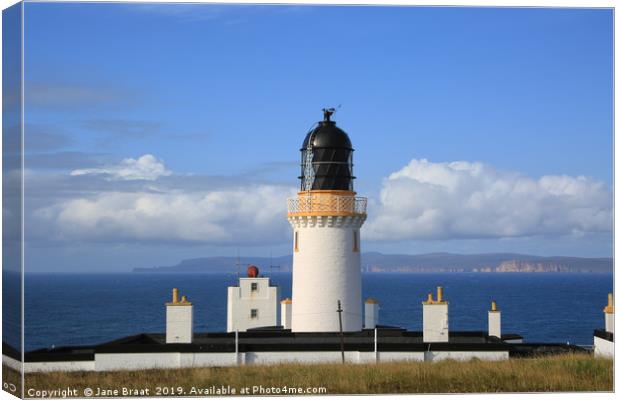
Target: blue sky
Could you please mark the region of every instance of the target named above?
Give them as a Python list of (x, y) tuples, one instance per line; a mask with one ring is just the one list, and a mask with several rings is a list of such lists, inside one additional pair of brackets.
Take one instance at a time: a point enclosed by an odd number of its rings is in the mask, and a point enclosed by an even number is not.
[[(404, 253), (444, 251), (467, 253), (505, 251), (550, 255), (611, 256), (612, 246), (611, 221), (612, 162), (612, 11), (603, 9), (358, 7), (26, 3), (25, 13), (26, 147), (31, 193), (32, 234), (30, 240), (32, 269), (81, 269), (88, 259), (93, 271), (171, 263), (189, 257), (241, 253), (261, 255), (290, 253), (289, 230), (276, 205), (270, 214), (254, 219), (250, 205), (218, 200), (262, 193), (257, 200), (285, 206), (285, 196), (297, 186), (299, 147), (308, 128), (321, 117), (321, 107), (342, 105), (334, 118), (354, 142), (357, 193), (369, 197), (371, 205), (364, 249)], [(198, 209), (186, 222), (211, 226), (190, 234), (173, 220), (185, 208)], [(225, 218), (213, 217), (215, 207), (243, 208), (242, 217), (228, 210)], [(235, 225), (233, 238), (221, 231)], [(161, 207), (178, 211), (163, 216)], [(404, 226), (387, 229), (401, 218)], [(430, 208), (437, 208), (431, 216), (421, 217)], [(492, 211), (479, 215), (481, 206)], [(43, 266), (52, 257), (58, 262)]]

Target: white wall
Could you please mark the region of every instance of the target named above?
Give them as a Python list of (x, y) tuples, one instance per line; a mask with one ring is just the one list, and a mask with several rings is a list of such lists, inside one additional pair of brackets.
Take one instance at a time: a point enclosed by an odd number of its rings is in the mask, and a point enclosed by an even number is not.
[(291, 329), (292, 325), (292, 303), (288, 302), (282, 302), (281, 305), (281, 324), (284, 330), (285, 329)]
[(594, 336), (594, 355), (597, 357), (601, 357), (614, 358), (614, 342), (613, 342)]
[(180, 353), (180, 365), (182, 368), (219, 366), (233, 366), (237, 364), (237, 358), (235, 353)]
[[(246, 364), (267, 364), (290, 363), (341, 363), (342, 357), (341, 352), (329, 351), (323, 352), (251, 352), (245, 353), (244, 359)], [(345, 362), (357, 362), (359, 357), (357, 352), (345, 352)]]
[[(27, 362), (23, 364), (25, 373), (36, 372), (67, 371), (95, 371), (95, 361), (89, 360), (84, 361), (67, 361), (49, 362)], [(2, 359), (3, 364), (19, 372), (22, 364), (20, 361), (8, 356), (4, 355), (3, 354)]]
[(339, 332), (339, 320), (337, 311), (337, 304), (340, 299), (343, 309), (342, 318), (344, 331), (361, 331), (362, 325), (361, 271), (360, 251), (354, 251), (354, 234), (358, 235), (365, 216), (330, 217), (319, 216), (289, 217), (290, 222), (298, 236), (297, 251), (293, 251), (292, 318), (292, 332)]
[(501, 339), (501, 311), (488, 311), (488, 336), (495, 336)]
[(364, 308), (364, 315), (365, 317), (364, 328), (369, 329), (374, 329), (378, 323), (379, 313), (379, 304), (375, 303), (370, 303), (366, 302)]
[(605, 313), (605, 329), (607, 332), (614, 333), (614, 313)]
[(362, 364), (375, 363), (379, 361), (379, 353), (371, 352), (356, 352), (358, 353), (357, 362), (358, 363)]
[[(262, 278), (239, 278), (239, 286), (228, 287), (227, 322), (227, 331), (232, 332), (236, 330), (243, 331), (252, 328), (270, 326), (275, 326), (280, 324), (280, 288), (276, 286), (270, 286), (270, 278), (260, 277)], [(257, 317), (252, 319), (251, 315), (251, 309), (257, 310)], [(252, 283), (256, 283), (257, 288), (256, 292), (251, 290)]]
[(95, 367), (96, 371), (127, 370), (152, 369), (157, 368), (157, 369), (180, 368), (180, 353), (95, 353)]
[(380, 352), (378, 357), (380, 362), (419, 362), (424, 361), (425, 357), (425, 352)]
[(448, 316), (448, 303), (439, 303), (437, 304), (423, 304), (423, 341), (427, 343), (436, 342), (448, 342), (449, 337)]
[(193, 305), (175, 305), (166, 305), (166, 343), (191, 343), (193, 339)]
[(27, 373), (34, 372), (38, 372), (67, 371), (95, 371), (95, 361), (66, 361), (62, 362), (29, 362), (24, 364), (24, 372)]
[(227, 289), (227, 332), (233, 332), (235, 329), (235, 314), (236, 304), (237, 300), (240, 296), (238, 287), (230, 286)]
[[(184, 368), (220, 366), (231, 366), (242, 364), (317, 363), (341, 363), (341, 355), (340, 351), (326, 351), (324, 352), (255, 352), (239, 353), (239, 362), (235, 353), (137, 353), (115, 354), (95, 354), (95, 361), (53, 362), (31, 362), (25, 363), (25, 372), (76, 371), (106, 371)], [(475, 358), (492, 361), (508, 359), (508, 351), (469, 351), (391, 352), (367, 352), (347, 351), (344, 359), (348, 363), (399, 362), (411, 362), (436, 361), (450, 359), (465, 361)], [(10, 366), (17, 363), (15, 369), (19, 369), (19, 362), (3, 355), (3, 362)]]
[(2, 363), (13, 369), (16, 371), (20, 371), (21, 369), (21, 365), (22, 365), (21, 361), (5, 355), (3, 353), (2, 358)]
[(496, 361), (509, 359), (509, 351), (431, 351), (425, 353), (425, 361), (438, 361), (450, 359), (461, 361), (465, 361), (477, 358), (483, 360)]

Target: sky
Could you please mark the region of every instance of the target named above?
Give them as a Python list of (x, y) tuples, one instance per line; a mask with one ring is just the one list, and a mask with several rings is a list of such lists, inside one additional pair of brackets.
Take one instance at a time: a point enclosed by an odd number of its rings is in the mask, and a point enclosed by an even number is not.
[(612, 256), (613, 130), (613, 12), (609, 9), (484, 8), (446, 8), (351, 6), (297, 6), (25, 3), (25, 203), (27, 271), (121, 271), (136, 267), (171, 265), (188, 258), (221, 255), (289, 255), (292, 232), (286, 220), (286, 198), (294, 195), (299, 185), (299, 149), (307, 131), (320, 118), (323, 107), (339, 107), (333, 119), (353, 140), (357, 195), (369, 197), (368, 219), (362, 231), (363, 251), (409, 254), (436, 252), (473, 253), (499, 252), (596, 257)]

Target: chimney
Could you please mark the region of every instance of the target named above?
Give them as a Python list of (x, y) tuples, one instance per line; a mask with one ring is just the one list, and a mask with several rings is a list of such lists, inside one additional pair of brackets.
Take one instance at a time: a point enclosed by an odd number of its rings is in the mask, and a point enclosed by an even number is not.
[(449, 342), (448, 317), (448, 302), (443, 299), (443, 287), (437, 287), (437, 300), (433, 300), (432, 293), (429, 293), (427, 300), (422, 302), (423, 306), (423, 341), (426, 343), (441, 342)]
[(605, 331), (606, 331), (613, 334), (614, 332), (614, 315), (613, 294), (609, 292), (608, 297), (608, 302), (607, 306), (603, 310), (605, 314)]
[(378, 323), (379, 309), (379, 304), (377, 300), (373, 298), (368, 298), (365, 302), (365, 314), (364, 329), (375, 329)]
[(491, 310), (488, 311), (488, 336), (494, 336), (501, 339), (501, 311), (497, 307), (496, 301), (491, 301)]
[(292, 302), (290, 298), (287, 298), (281, 301), (281, 324), (284, 330), (285, 329), (291, 329), (292, 321)]
[(182, 296), (181, 301), (178, 300), (179, 294), (178, 289), (174, 288), (172, 292), (172, 302), (166, 303), (166, 343), (191, 343), (193, 339), (193, 304), (187, 300), (186, 296)]

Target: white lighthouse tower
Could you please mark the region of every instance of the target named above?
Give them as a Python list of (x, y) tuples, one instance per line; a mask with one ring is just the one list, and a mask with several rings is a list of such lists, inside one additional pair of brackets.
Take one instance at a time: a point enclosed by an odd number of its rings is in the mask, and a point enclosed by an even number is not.
[[(324, 110), (324, 120), (308, 133), (301, 149), (301, 189), (297, 197), (288, 199), (288, 219), (293, 228), (293, 249), (292, 321), (291, 328), (293, 332), (336, 332), (340, 330), (340, 318), (343, 332), (362, 331), (362, 320), (360, 241), (360, 229), (366, 218), (366, 198), (357, 197), (353, 189), (353, 148), (347, 134), (330, 119), (334, 109)], [(342, 312), (337, 312), (340, 301)]]

